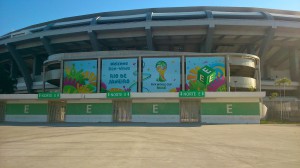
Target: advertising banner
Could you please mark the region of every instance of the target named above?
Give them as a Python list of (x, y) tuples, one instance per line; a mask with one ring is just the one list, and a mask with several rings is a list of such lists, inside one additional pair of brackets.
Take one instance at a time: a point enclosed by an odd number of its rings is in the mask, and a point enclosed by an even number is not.
[(181, 71), (180, 58), (178, 57), (173, 57), (169, 58), (163, 57), (165, 58), (143, 58), (142, 81), (142, 92), (179, 92), (180, 90), (181, 79), (180, 77)]
[(97, 60), (74, 60), (70, 61), (64, 61), (64, 70), (63, 89), (63, 93), (96, 93), (97, 91)]
[(112, 92), (137, 92), (137, 74), (138, 76), (137, 67), (137, 58), (128, 58), (122, 59), (124, 58), (120, 59), (103, 59), (102, 61), (101, 76), (101, 93)]
[(195, 91), (209, 91), (213, 92), (218, 91), (226, 91), (226, 84), (225, 63), (225, 58), (223, 57), (214, 57), (210, 56), (212, 57), (186, 57), (186, 90)]

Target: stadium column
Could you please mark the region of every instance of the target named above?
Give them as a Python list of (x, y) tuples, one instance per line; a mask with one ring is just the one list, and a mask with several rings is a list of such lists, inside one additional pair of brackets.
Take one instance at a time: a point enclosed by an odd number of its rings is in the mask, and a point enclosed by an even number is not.
[(25, 62), (21, 56), (15, 48), (15, 46), (11, 44), (6, 44), (6, 46), (11, 55), (13, 59), (17, 65), (21, 73), (24, 78), (28, 93), (32, 93), (32, 88), (33, 82), (29, 71), (27, 67)]
[(299, 64), (300, 51), (294, 48), (293, 48), (289, 50), (289, 65), (290, 69), (289, 69), (292, 82), (293, 81), (299, 81), (300, 83), (300, 71), (299, 73), (300, 69)]
[[(277, 51), (277, 52), (270, 56), (266, 59), (265, 57), (261, 59), (261, 64), (262, 66), (260, 67), (264, 70), (261, 71), (264, 72), (263, 76), (265, 79), (268, 78), (274, 78), (274, 75), (273, 77), (271, 76), (266, 76), (270, 74), (271, 65), (273, 65), (277, 63), (277, 64), (283, 61), (288, 57), (287, 55), (289, 52), (287, 48), (282, 48)], [(263, 65), (262, 65), (262, 61), (265, 64)]]
[(54, 54), (54, 50), (51, 44), (51, 42), (49, 38), (47, 37), (40, 37), (41, 40), (48, 55), (53, 55)]
[(33, 58), (33, 75), (41, 75), (41, 71), (43, 63), (43, 61), (41, 57), (42, 56), (37, 56), (36, 54)]
[(17, 78), (17, 73), (18, 75), (17, 68), (18, 68), (16, 63), (15, 62), (13, 58), (11, 58), (11, 64), (10, 68), (11, 66), (10, 70), (10, 74), (12, 78)]
[(264, 17), (269, 21), (267, 22), (272, 22), (269, 24), (273, 26), (268, 27), (264, 37), (262, 41), (258, 55), (260, 57), (261, 65), (265, 68), (261, 68), (262, 73), (262, 77), (266, 79), (267, 77), (268, 79), (268, 69), (271, 67), (267, 67), (266, 64), (265, 56), (267, 52), (267, 51), (270, 47), (271, 42), (274, 37), (275, 31), (277, 27), (273, 24), (271, 23), (275, 21), (274, 20), (273, 16), (266, 12), (261, 12)]
[(262, 72), (263, 78), (267, 78), (268, 74), (267, 66), (265, 58), (266, 56), (267, 50), (269, 49), (270, 45), (271, 42), (274, 36), (274, 34), (276, 29), (277, 28), (272, 26), (272, 27), (269, 28), (266, 33), (265, 37), (263, 39), (258, 55), (260, 58), (261, 62), (261, 66), (263, 66), (266, 68), (262, 68)]
[[(153, 43), (153, 36), (151, 28), (151, 26), (148, 26), (151, 24), (147, 24), (147, 26), (145, 26), (146, 38), (147, 42), (147, 46), (148, 50), (155, 50)], [(152, 12), (148, 12), (146, 17), (146, 21), (149, 22), (151, 22), (152, 18), (152, 14), (153, 14)]]
[(97, 40), (97, 35), (95, 31), (88, 31), (88, 34), (90, 41), (93, 51), (100, 51), (101, 49), (101, 48)]
[(269, 65), (265, 62), (264, 61), (265, 66), (264, 64), (262, 68), (261, 66), (261, 71), (263, 72), (262, 77), (262, 78), (266, 80), (270, 80), (271, 78), (270, 74), (271, 70), (271, 66)]
[[(289, 68), (290, 68), (289, 70), (291, 78), (292, 81), (296, 81), (300, 83), (300, 64), (299, 66), (300, 58), (300, 50), (295, 49), (297, 48), (293, 48), (289, 50)], [(300, 98), (300, 87), (298, 87), (298, 91), (297, 95), (299, 95), (296, 97)]]
[[(215, 27), (216, 26), (212, 23), (209, 23), (207, 30), (206, 36), (205, 40), (204, 47), (202, 47), (202, 52), (204, 48), (204, 52), (206, 53), (211, 53), (212, 51), (213, 42), (213, 38)], [(213, 16), (212, 11), (205, 11), (208, 19), (212, 20), (213, 18)]]
[[(100, 51), (103, 46), (101, 46), (101, 45), (98, 41), (97, 37), (97, 33), (93, 30), (88, 30), (88, 34), (89, 38), (93, 51)], [(94, 18), (91, 21), (90, 25), (93, 26), (97, 24), (97, 21), (98, 17)]]

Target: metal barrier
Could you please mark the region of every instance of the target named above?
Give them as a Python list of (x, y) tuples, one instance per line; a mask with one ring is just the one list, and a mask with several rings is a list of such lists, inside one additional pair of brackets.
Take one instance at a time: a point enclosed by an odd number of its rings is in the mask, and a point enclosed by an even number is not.
[(264, 103), (267, 107), (268, 108), (267, 110), (266, 119), (269, 120), (279, 120), (296, 121), (300, 121), (300, 101), (298, 100), (292, 101), (278, 100), (274, 100), (272, 101), (264, 101)]

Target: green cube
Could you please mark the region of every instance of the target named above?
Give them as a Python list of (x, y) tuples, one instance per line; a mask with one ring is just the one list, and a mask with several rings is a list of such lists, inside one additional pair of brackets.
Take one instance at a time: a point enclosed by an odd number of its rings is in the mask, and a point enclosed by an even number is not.
[(210, 67), (209, 66), (205, 66), (198, 71), (197, 80), (198, 80), (206, 86), (207, 86), (211, 83), (216, 79), (216, 71)]

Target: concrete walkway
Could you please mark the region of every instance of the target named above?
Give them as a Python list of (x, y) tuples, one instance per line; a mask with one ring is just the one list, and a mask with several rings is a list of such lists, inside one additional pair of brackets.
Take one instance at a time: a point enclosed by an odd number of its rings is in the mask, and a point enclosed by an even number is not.
[(189, 168), (194, 167), (231, 167), (247, 168), (249, 167), (296, 168), (300, 168), (300, 125), (206, 125), (158, 124), (47, 124), (36, 124), (2, 123), (0, 126), (0, 168), (47, 168), (58, 167), (85, 168), (89, 167), (114, 168), (120, 167), (137, 168), (164, 168), (185, 167)]

